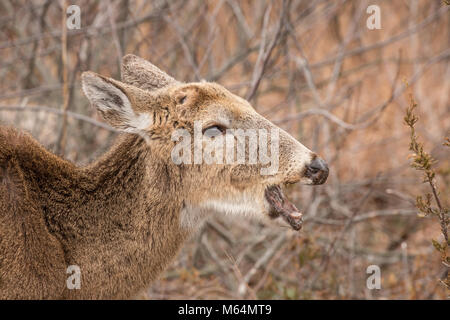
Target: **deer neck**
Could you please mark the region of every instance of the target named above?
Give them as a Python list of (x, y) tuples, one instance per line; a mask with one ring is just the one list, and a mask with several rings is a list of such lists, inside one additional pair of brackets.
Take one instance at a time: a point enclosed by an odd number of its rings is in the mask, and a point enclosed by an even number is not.
[(142, 138), (132, 135), (124, 135), (119, 138), (115, 146), (97, 161), (90, 165), (76, 171), (73, 181), (69, 181), (61, 175), (57, 190), (51, 190), (55, 195), (65, 191), (61, 187), (76, 181), (65, 198), (67, 202), (64, 207), (54, 206), (47, 216), (48, 225), (62, 243), (68, 264), (78, 265), (88, 273), (89, 283), (93, 285), (107, 274), (114, 274), (114, 285), (111, 289), (109, 298), (115, 296), (112, 292), (121, 288), (122, 294), (131, 294), (154, 279), (172, 260), (188, 235), (187, 231), (180, 226), (179, 213), (182, 207), (182, 200), (177, 199), (176, 181), (170, 170), (170, 166), (157, 159), (146, 146)]

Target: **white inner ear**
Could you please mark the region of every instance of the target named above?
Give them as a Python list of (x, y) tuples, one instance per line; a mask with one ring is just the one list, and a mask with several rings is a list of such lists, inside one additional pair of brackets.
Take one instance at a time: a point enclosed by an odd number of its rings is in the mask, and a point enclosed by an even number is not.
[(138, 113), (134, 112), (130, 101), (124, 92), (112, 84), (97, 77), (88, 77), (83, 83), (83, 90), (93, 105), (94, 105), (100, 110), (104, 112), (113, 111), (117, 113), (122, 121), (120, 130), (121, 129), (126, 132), (136, 133), (146, 129), (153, 123), (149, 113)]

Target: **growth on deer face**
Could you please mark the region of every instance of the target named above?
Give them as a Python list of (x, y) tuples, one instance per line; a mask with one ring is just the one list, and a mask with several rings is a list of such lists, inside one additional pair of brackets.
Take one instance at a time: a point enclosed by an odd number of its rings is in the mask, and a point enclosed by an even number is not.
[[(280, 186), (298, 182), (306, 184), (323, 184), (328, 177), (328, 168), (324, 161), (288, 134), (257, 113), (248, 102), (213, 82), (184, 83), (177, 81), (147, 61), (132, 55), (123, 57), (122, 82), (90, 72), (82, 73), (83, 91), (91, 103), (109, 124), (123, 132), (109, 152), (87, 167), (78, 167), (50, 153), (29, 136), (8, 128), (0, 128), (0, 298), (130, 298), (145, 288), (163, 271), (174, 257), (185, 239), (196, 230), (207, 217), (214, 214), (241, 216), (270, 220), (280, 217), (297, 231), (301, 228), (302, 214), (284, 195)], [(81, 290), (69, 290), (66, 285), (68, 265), (80, 266), (82, 280)]]

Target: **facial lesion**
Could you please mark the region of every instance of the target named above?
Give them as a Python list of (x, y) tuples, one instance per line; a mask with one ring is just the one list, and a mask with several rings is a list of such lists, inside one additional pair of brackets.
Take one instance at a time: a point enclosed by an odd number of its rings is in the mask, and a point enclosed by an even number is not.
[(198, 104), (201, 90), (197, 86), (193, 85), (189, 85), (177, 89), (177, 90), (174, 95), (175, 99), (175, 101), (178, 107), (188, 107), (190, 108)]

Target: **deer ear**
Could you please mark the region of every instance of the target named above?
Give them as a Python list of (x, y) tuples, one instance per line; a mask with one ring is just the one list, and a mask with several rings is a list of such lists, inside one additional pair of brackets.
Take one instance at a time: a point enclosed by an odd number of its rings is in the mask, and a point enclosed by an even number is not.
[(112, 126), (122, 131), (133, 133), (139, 133), (150, 127), (152, 121), (149, 113), (139, 113), (134, 103), (136, 94), (137, 96), (140, 90), (106, 77), (104, 77), (93, 72), (84, 72), (82, 75), (82, 87), (85, 94), (91, 103), (101, 114), (104, 119)]
[(122, 59), (122, 80), (126, 83), (137, 87), (141, 89), (149, 91), (161, 88), (178, 83), (176, 80), (146, 60), (131, 54), (127, 54)]

